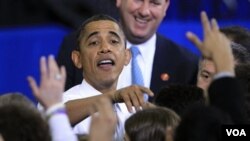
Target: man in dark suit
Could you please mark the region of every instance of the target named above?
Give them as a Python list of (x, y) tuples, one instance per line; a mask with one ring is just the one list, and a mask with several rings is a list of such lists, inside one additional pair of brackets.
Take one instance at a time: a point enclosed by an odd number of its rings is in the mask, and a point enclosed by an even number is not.
[[(159, 26), (165, 16), (165, 15), (170, 3), (170, 0), (146, 0), (137, 2), (133, 0), (116, 0), (116, 5), (120, 12), (120, 20), (121, 24), (126, 36), (127, 40), (127, 48), (136, 47), (139, 51), (139, 56), (137, 56), (139, 67), (141, 71), (143, 82), (142, 86), (148, 87), (155, 93), (157, 93), (161, 87), (170, 83), (174, 83), (195, 84), (196, 80), (197, 68), (198, 61), (197, 57), (187, 50), (179, 46), (173, 42), (160, 35), (156, 33)], [(58, 57), (58, 61), (59, 65), (66, 65), (67, 73), (68, 79), (67, 77), (66, 89), (67, 89), (77, 84), (81, 83), (82, 78), (81, 74), (81, 70), (76, 70), (69, 56), (65, 56), (65, 50), (69, 49), (72, 45), (76, 46), (76, 34), (69, 37), (73, 39), (65, 39)], [(137, 84), (132, 81), (132, 67), (131, 62), (124, 69), (120, 76), (118, 83), (118, 89), (128, 86), (132, 84)], [(65, 62), (62, 60), (66, 58)]]

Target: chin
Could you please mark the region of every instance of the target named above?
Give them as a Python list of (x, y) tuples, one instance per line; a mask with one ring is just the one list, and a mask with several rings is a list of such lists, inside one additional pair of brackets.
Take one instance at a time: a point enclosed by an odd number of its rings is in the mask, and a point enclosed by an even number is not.
[(104, 85), (106, 85), (111, 86), (117, 82), (116, 79), (111, 79), (113, 78), (108, 77), (108, 79), (99, 80), (102, 81)]

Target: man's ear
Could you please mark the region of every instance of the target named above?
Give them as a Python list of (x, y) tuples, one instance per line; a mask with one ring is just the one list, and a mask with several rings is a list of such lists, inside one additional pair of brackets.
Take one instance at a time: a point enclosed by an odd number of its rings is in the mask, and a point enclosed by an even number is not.
[(170, 0), (166, 0), (166, 4), (164, 9), (165, 13), (164, 11), (164, 17), (165, 17), (167, 12), (166, 12), (168, 9), (170, 4)]
[(116, 0), (116, 7), (119, 8), (120, 8), (121, 4), (121, 0)]
[(75, 50), (73, 52), (72, 50), (71, 57), (71, 58), (75, 66), (79, 69), (83, 68), (82, 67), (81, 59), (80, 52)]
[(125, 65), (128, 65), (131, 59), (131, 53), (129, 49), (126, 49), (125, 52)]

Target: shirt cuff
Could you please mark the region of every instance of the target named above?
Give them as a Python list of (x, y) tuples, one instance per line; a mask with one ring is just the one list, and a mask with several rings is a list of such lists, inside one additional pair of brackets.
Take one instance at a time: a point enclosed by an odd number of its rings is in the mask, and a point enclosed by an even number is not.
[(47, 109), (45, 113), (47, 117), (49, 117), (55, 114), (61, 114), (59, 113), (63, 114), (67, 114), (66, 113), (65, 105), (63, 103), (60, 103), (56, 104)]
[(231, 77), (231, 78), (236, 76), (231, 72), (228, 72), (224, 71), (226, 72), (220, 72), (214, 75), (213, 80), (215, 80), (226, 77)]

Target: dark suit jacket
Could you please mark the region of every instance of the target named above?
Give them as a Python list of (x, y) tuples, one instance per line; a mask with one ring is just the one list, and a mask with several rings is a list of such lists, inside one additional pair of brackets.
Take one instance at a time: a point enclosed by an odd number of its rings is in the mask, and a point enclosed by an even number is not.
[[(193, 84), (196, 82), (196, 78), (198, 65), (198, 58), (188, 50), (177, 45), (173, 42), (160, 35), (157, 34), (156, 49), (154, 58), (152, 74), (151, 83), (150, 89), (156, 94), (160, 88), (171, 83), (178, 83)], [(64, 39), (57, 58), (58, 65), (65, 65), (66, 67), (67, 73), (66, 90), (77, 84), (81, 83), (82, 79), (82, 72), (74, 67), (73, 63), (71, 59), (71, 51), (77, 46), (76, 41), (76, 33), (72, 33)], [(166, 72), (169, 76), (169, 80), (164, 82), (160, 76)]]
[[(179, 46), (170, 40), (158, 34), (157, 33), (156, 48), (155, 54), (154, 58), (150, 89), (156, 94), (158, 93), (160, 88), (171, 83), (190, 84), (195, 84), (198, 70), (198, 57), (193, 54), (188, 50), (184, 48)], [(169, 77), (170, 78), (166, 81), (165, 82), (162, 78), (162, 74), (164, 74), (167, 73)]]
[(245, 91), (244, 90), (240, 85), (240, 83), (235, 79), (237, 78), (225, 77), (216, 80), (212, 82), (208, 90), (210, 103), (211, 106), (214, 106), (221, 110), (223, 112), (228, 113), (232, 120), (235, 124), (242, 124), (247, 123), (247, 114), (246, 110), (244, 106), (245, 102), (244, 95)]

